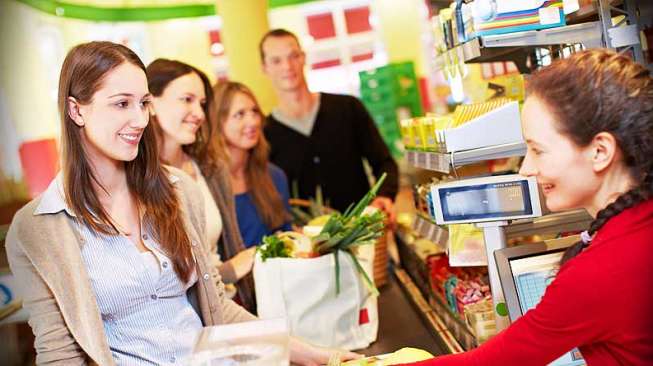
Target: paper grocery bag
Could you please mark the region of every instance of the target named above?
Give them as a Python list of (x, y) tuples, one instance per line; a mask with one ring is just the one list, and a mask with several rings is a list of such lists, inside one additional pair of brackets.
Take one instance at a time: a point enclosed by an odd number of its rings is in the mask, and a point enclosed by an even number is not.
[[(366, 287), (349, 254), (339, 251), (340, 275), (340, 293), (336, 296), (335, 253), (314, 258), (271, 258), (263, 262), (257, 253), (253, 271), (256, 292), (258, 315), (262, 318), (272, 318), (287, 317), (289, 324), (290, 334), (320, 346), (341, 348), (351, 350), (364, 348), (376, 340), (378, 329), (377, 300)], [(362, 247), (357, 256), (361, 264), (371, 278), (374, 249), (372, 245), (368, 248)]]

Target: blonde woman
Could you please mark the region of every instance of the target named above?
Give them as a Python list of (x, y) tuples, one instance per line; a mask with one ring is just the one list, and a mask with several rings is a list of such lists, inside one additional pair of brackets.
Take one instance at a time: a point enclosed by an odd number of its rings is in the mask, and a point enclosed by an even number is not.
[(216, 138), (220, 146), (227, 154), (232, 189), (235, 200), (238, 224), (246, 246), (250, 247), (259, 244), (263, 236), (268, 235), (280, 230), (291, 230), (289, 208), (289, 193), (287, 180), (284, 172), (278, 167), (268, 161), (269, 146), (262, 132), (263, 116), (257, 101), (251, 90), (241, 83), (225, 81), (214, 86), (214, 107), (212, 111), (212, 120), (216, 122), (218, 132)]

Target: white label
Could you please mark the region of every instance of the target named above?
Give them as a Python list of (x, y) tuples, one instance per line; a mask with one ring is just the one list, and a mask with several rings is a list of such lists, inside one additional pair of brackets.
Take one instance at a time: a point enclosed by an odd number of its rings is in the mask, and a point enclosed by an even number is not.
[(545, 0), (522, 0), (518, 1), (512, 0), (496, 0), (497, 13), (501, 14), (506, 13), (528, 10), (534, 9), (538, 8), (544, 4)]
[(560, 22), (560, 13), (558, 7), (549, 7), (547, 8), (540, 8), (538, 12), (539, 12), (540, 24), (545, 25), (552, 24), (556, 24)]
[(576, 11), (580, 8), (578, 0), (563, 0), (563, 10), (565, 15), (572, 13)]

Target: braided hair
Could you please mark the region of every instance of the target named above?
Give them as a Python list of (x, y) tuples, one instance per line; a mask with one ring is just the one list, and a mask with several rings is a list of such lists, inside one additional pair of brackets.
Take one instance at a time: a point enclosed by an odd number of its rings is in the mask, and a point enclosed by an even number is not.
[[(635, 183), (632, 189), (622, 194), (614, 201), (598, 212), (587, 231), (591, 237), (612, 218), (625, 210), (653, 197), (653, 79), (646, 68), (625, 55), (602, 49), (593, 49), (577, 53), (566, 59), (562, 59), (535, 73), (528, 81), (528, 95), (535, 95), (546, 104), (555, 116), (558, 123), (557, 129), (580, 147), (587, 146), (599, 132), (607, 132), (613, 135), (623, 156), (623, 162)], [(582, 241), (567, 249), (561, 261), (562, 265), (580, 253), (590, 243)]]

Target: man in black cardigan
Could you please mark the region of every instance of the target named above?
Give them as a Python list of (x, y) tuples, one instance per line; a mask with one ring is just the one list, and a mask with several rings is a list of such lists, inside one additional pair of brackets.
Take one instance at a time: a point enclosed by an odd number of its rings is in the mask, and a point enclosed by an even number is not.
[(333, 208), (342, 211), (363, 197), (370, 187), (363, 165), (363, 158), (368, 161), (376, 178), (385, 172), (388, 176), (372, 205), (381, 209), (394, 219), (393, 201), (398, 189), (398, 168), (367, 110), (359, 100), (352, 96), (310, 92), (304, 74), (305, 56), (295, 35), (283, 29), (269, 31), (261, 40), (259, 48), (264, 72), (271, 80), (280, 103), (267, 118), (264, 133), (271, 145), (270, 160), (284, 170), (290, 183), (297, 182), (300, 198), (314, 197), (317, 185), (321, 187), (324, 196)]

